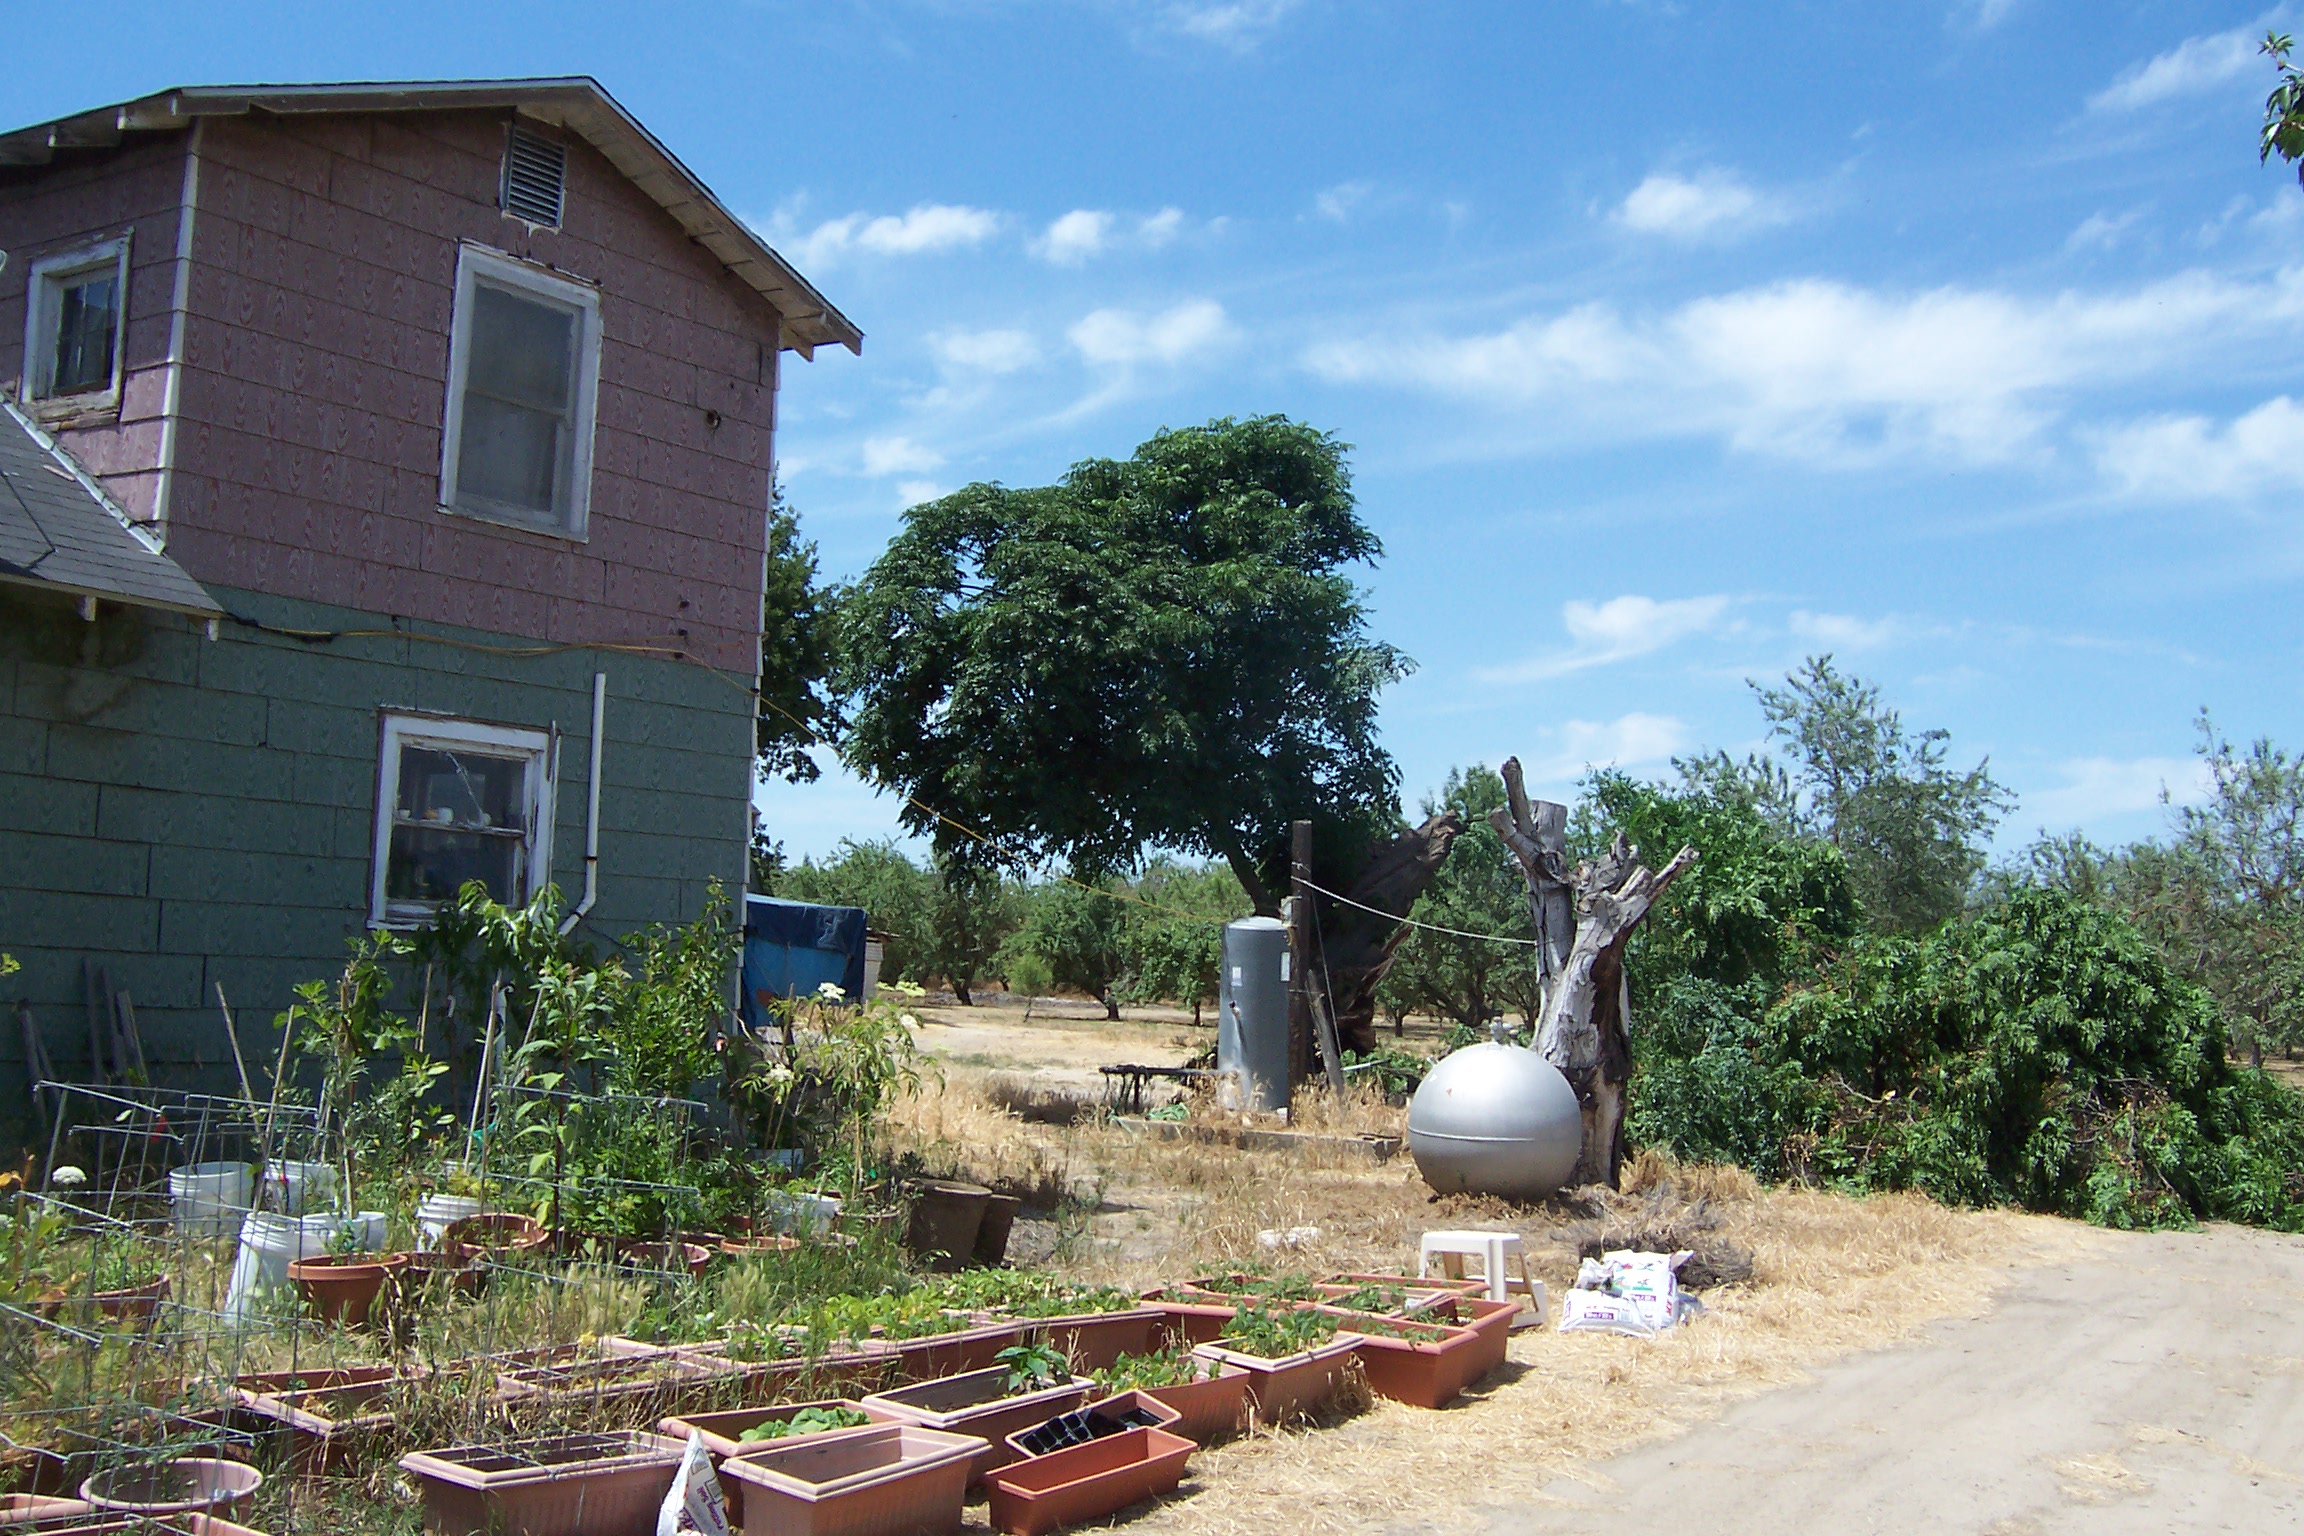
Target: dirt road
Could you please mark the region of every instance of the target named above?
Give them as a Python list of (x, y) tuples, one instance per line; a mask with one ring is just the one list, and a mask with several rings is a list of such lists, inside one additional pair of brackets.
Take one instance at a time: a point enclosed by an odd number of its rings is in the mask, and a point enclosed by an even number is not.
[(1741, 1401), (1712, 1422), (1563, 1476), (1488, 1527), (1497, 1536), (1595, 1530), (1743, 1532), (2024, 1533), (2292, 1532), (2304, 1528), (2304, 1238), (2227, 1227), (2186, 1234), (2102, 1234), (2087, 1257), (2019, 1270), (1984, 1316), (1936, 1325), (1920, 1341), (1832, 1363), (1807, 1382)]

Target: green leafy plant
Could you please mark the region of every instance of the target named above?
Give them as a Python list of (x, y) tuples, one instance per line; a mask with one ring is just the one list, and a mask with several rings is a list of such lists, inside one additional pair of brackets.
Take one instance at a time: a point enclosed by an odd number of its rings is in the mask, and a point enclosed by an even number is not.
[(1189, 1383), (1200, 1379), (1206, 1365), (1187, 1345), (1175, 1350), (1139, 1356), (1121, 1355), (1110, 1365), (1090, 1372), (1102, 1395), (1110, 1395), (1133, 1389), (1146, 1390)]
[(1190, 1282), (1194, 1288), (1213, 1293), (1275, 1301), (1310, 1301), (1319, 1297), (1318, 1280), (1308, 1272), (1294, 1271), (1266, 1275), (1251, 1271), (1220, 1276), (1199, 1278)]
[(1269, 1310), (1257, 1305), (1244, 1307), (1225, 1323), (1220, 1336), (1222, 1344), (1239, 1352), (1267, 1359), (1280, 1359), (1312, 1349), (1333, 1337), (1337, 1330), (1336, 1318), (1312, 1309)]
[(1007, 1367), (1005, 1390), (1012, 1395), (1054, 1385), (1068, 1378), (1070, 1371), (1069, 1362), (1063, 1352), (1045, 1340), (1011, 1345), (994, 1355), (995, 1361)]
[(755, 1443), (864, 1425), (871, 1422), (869, 1416), (858, 1410), (836, 1407), (804, 1408), (786, 1418), (769, 1420), (740, 1432), (737, 1438), (740, 1442)]

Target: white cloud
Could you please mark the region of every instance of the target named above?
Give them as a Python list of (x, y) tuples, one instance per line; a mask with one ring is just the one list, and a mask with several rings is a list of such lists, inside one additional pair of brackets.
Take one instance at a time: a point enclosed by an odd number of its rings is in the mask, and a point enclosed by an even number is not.
[(1575, 782), (1588, 768), (1612, 766), (1630, 768), (1664, 763), (1687, 747), (1687, 728), (1677, 718), (1634, 711), (1604, 723), (1571, 719), (1560, 728), (1560, 746), (1546, 758), (1529, 766), (1529, 777), (1539, 785), (1559, 786)]
[(1152, 362), (1173, 365), (1223, 345), (1232, 337), (1232, 328), (1221, 305), (1212, 299), (1187, 300), (1154, 316), (1113, 308), (1095, 310), (1073, 326), (1067, 335), (1084, 360), (1097, 365), (1124, 366)]
[(932, 254), (981, 244), (999, 230), (1000, 216), (993, 211), (958, 205), (920, 204), (903, 214), (872, 217), (859, 212), (824, 222), (796, 240), (787, 242), (788, 251), (801, 266), (828, 267), (854, 252), (881, 255)]
[(1792, 634), (1805, 641), (1840, 651), (1868, 649), (1888, 643), (1902, 632), (1903, 626), (1893, 618), (1868, 621), (1849, 615), (1813, 612), (1805, 609), (1792, 611), (1787, 620)]
[(905, 480), (898, 483), (899, 510), (926, 502), (935, 500), (946, 494), (945, 488), (930, 480)]
[(2074, 228), (2065, 243), (2065, 249), (2069, 254), (2090, 249), (2112, 250), (2124, 234), (2142, 215), (2143, 209), (2135, 209), (2116, 216), (2099, 211), (2091, 215)]
[(1039, 360), (1039, 346), (1031, 333), (1018, 329), (990, 329), (979, 331), (949, 331), (932, 333), (927, 340), (941, 362), (954, 370), (1000, 375), (1022, 370)]
[(1664, 171), (1650, 174), (1625, 199), (1611, 217), (1628, 229), (1683, 240), (1693, 240), (1729, 234), (1782, 221), (1789, 215), (1779, 200), (1761, 195), (1730, 171), (1707, 169), (1686, 177)]
[(1563, 606), (1562, 619), (1572, 644), (1567, 650), (1476, 673), (1482, 681), (1512, 683), (1544, 680), (1652, 653), (1686, 637), (1713, 628), (1729, 606), (1730, 598), (1718, 595), (1660, 601), (1641, 595), (1625, 595), (1597, 604), (1572, 599)]
[(2015, 821), (2053, 831), (2082, 826), (2100, 819), (2153, 809), (2161, 804), (2163, 788), (2176, 804), (2193, 804), (2204, 798), (2211, 788), (2209, 772), (2197, 758), (2147, 757), (2129, 760), (2093, 757), (2068, 760), (2056, 767), (2063, 783), (2023, 795)]
[(1091, 258), (1125, 246), (1156, 251), (1174, 241), (1184, 228), (1185, 216), (1181, 209), (1169, 207), (1127, 223), (1118, 215), (1104, 210), (1075, 209), (1055, 219), (1028, 247), (1032, 254), (1056, 266), (1079, 267)]
[(1956, 0), (1950, 18), (1954, 25), (1981, 32), (1994, 30), (2018, 8), (2022, 0)]
[(1160, 19), (1168, 29), (1191, 37), (1242, 49), (1250, 47), (1297, 8), (1300, 0), (1176, 0), (1161, 7)]
[(2259, 69), (2257, 46), (2265, 28), (2260, 25), (2189, 38), (2174, 48), (2126, 71), (2088, 101), (2091, 110), (2112, 112), (2133, 111), (2175, 98), (2207, 93)]
[(2103, 473), (2127, 494), (2153, 499), (2181, 501), (2245, 499), (2269, 493), (2291, 493), (2304, 487), (2304, 406), (2284, 395), (2273, 398), (2222, 427), (2202, 416), (2171, 416), (2140, 422), (2096, 435), (2096, 460)]
[(940, 467), (944, 462), (943, 455), (901, 436), (867, 438), (862, 445), (861, 456), (864, 475), (878, 477), (894, 474), (915, 474)]
[(1806, 278), (1694, 300), (1670, 310), (1629, 318), (1599, 303), (1515, 322), (1496, 332), (1451, 338), (1384, 333), (1379, 327), (1307, 350), (1306, 366), (1331, 381), (1402, 384), (1508, 411), (1529, 412), (1540, 431), (1640, 437), (1716, 433), (1738, 448), (1817, 462), (1857, 464), (1922, 454), (1970, 463), (2001, 462), (2036, 449), (2067, 393), (2159, 378), (2241, 336), (2255, 345), (2304, 321), (2304, 268), (2290, 268), (2258, 281), (2189, 272), (2123, 291), (2034, 296), (1957, 286), (1904, 294)]
[(1333, 186), (1318, 193), (1314, 199), (1314, 210), (1319, 216), (1338, 223), (1345, 222), (1356, 207), (1367, 199), (1374, 190), (1373, 184), (1366, 181), (1350, 181)]
[(1054, 220), (1033, 247), (1034, 253), (1054, 265), (1078, 266), (1107, 247), (1111, 238), (1113, 215), (1106, 211), (1080, 209), (1069, 212)]

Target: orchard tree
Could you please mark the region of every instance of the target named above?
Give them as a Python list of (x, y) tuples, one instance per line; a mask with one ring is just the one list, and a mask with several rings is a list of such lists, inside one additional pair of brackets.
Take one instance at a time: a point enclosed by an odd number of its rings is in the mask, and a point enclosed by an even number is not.
[(1030, 894), (1022, 925), (1009, 939), (1010, 953), (1020, 951), (1040, 957), (1055, 985), (1084, 992), (1104, 1005), (1108, 1019), (1118, 1020), (1129, 971), (1130, 931), (1139, 908), (1126, 898), (1124, 883), (1110, 880), (1099, 882), (1050, 881)]
[(1140, 899), (1127, 934), (1130, 1001), (1190, 1003), (1196, 1025), (1201, 1024), (1203, 1005), (1217, 998), (1223, 923), (1249, 915), (1248, 898), (1229, 868), (1221, 864), (1192, 866), (1161, 858), (1152, 863), (1134, 885)]
[(1344, 570), (1379, 556), (1379, 542), (1356, 515), (1342, 443), (1310, 427), (1274, 415), (1159, 433), (1127, 460), (1085, 460), (1054, 485), (1023, 490), (978, 483), (908, 511), (903, 530), (844, 600), (840, 681), (854, 711), (849, 756), (864, 771), (907, 794), (906, 825), (954, 851), (962, 839), (937, 810), (999, 837), (1010, 853), (1059, 857), (1090, 870), (1129, 870), (1149, 847), (1224, 860), (1259, 912), (1278, 912), (1292, 819), (1314, 820), (1330, 880), (1347, 881), (1394, 822), (1397, 769), (1375, 740), (1376, 695), (1410, 664), (1367, 632), (1362, 596)]
[(1383, 991), (1403, 1011), (1431, 1012), (1477, 1028), (1509, 1007), (1533, 1027), (1540, 1004), (1537, 963), (1531, 947), (1458, 936), (1462, 934), (1519, 935), (1526, 931), (1528, 916), (1524, 885), (1487, 813), (1505, 804), (1505, 785), (1494, 770), (1479, 765), (1451, 771), (1438, 799), (1424, 802), (1427, 815), (1454, 810), (1466, 827), (1439, 873), (1417, 901), (1410, 916), (1427, 927), (1415, 930), (1399, 948)]

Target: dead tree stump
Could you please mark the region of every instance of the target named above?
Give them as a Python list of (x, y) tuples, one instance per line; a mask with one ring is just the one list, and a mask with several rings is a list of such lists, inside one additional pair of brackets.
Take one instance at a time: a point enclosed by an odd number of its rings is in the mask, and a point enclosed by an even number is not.
[(1403, 921), (1416, 900), (1430, 884), (1464, 826), (1455, 812), (1443, 812), (1377, 846), (1346, 895), (1353, 904), (1315, 897), (1319, 925), (1316, 958), (1325, 971), (1314, 979), (1324, 983), (1342, 1048), (1364, 1054), (1375, 1050), (1375, 992), (1410, 930)]
[(1490, 813), (1490, 820), (1518, 864), (1528, 887), (1532, 921), (1539, 944), (1544, 993), (1534, 1048), (1562, 1072), (1578, 1096), (1583, 1113), (1583, 1146), (1570, 1184), (1618, 1183), (1630, 1069), (1628, 994), (1623, 965), (1624, 945), (1658, 898), (1699, 856), (1684, 846), (1659, 873), (1638, 863), (1638, 852), (1619, 833), (1607, 853), (1567, 869), (1565, 840), (1566, 806), (1529, 800), (1516, 757), (1501, 766), (1508, 802)]

